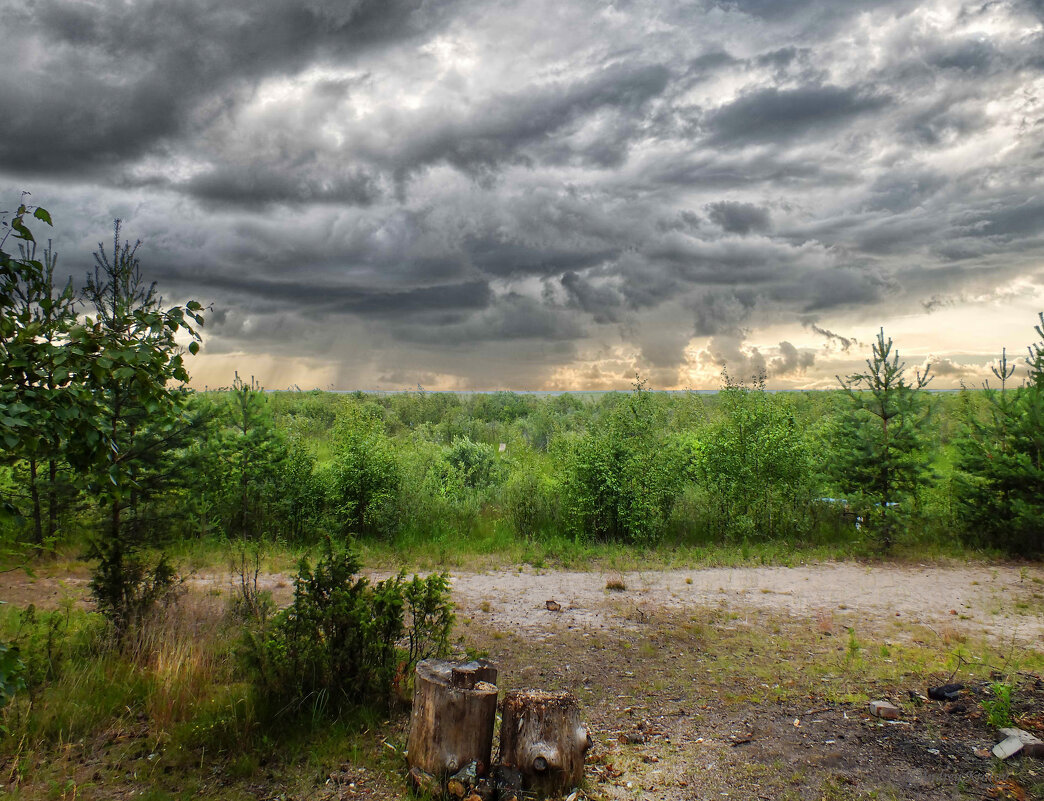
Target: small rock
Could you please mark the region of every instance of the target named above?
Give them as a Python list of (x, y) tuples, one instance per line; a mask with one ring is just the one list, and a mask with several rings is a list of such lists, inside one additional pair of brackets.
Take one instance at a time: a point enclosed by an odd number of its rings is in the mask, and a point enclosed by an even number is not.
[(548, 611), (556, 612), (560, 612), (562, 608), (561, 604), (552, 599), (548, 599), (545, 604)]
[(869, 703), (869, 710), (872, 715), (887, 720), (897, 720), (900, 715), (900, 709), (894, 705), (886, 701), (873, 701)]

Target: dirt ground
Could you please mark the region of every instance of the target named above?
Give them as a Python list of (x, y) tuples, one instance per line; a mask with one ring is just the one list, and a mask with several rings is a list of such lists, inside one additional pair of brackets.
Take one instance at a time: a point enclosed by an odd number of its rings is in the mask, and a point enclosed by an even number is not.
[[(580, 797), (689, 799), (1036, 798), (1044, 794), (1044, 763), (1018, 758), (1002, 764), (988, 755), (998, 736), (984, 719), (982, 701), (990, 702), (990, 673), (1015, 681), (1015, 716), (1023, 727), (1044, 733), (1044, 685), (1035, 673), (1017, 667), (1044, 649), (1044, 569), (1040, 566), (940, 567), (842, 563), (809, 566), (628, 572), (571, 572), (525, 568), (482, 573), (452, 573), (458, 656), (489, 655), (501, 666), (500, 688), (568, 689), (578, 696), (595, 740)], [(263, 781), (240, 785), (249, 797), (330, 799), (405, 795), (401, 774), (379, 773), (345, 762), (309, 787), (291, 786), (275, 771)], [(87, 583), (81, 574), (30, 578), (10, 573), (0, 577), (0, 600), (54, 607), (65, 597), (81, 603)], [(198, 574), (188, 580), (189, 591), (223, 596), (235, 590), (228, 575)], [(922, 702), (920, 694), (952, 677), (966, 685), (956, 702)], [(867, 714), (869, 699), (891, 700), (903, 709), (899, 720), (885, 722)], [(289, 599), (291, 578), (271, 573), (260, 580), (279, 603)], [(406, 715), (401, 714), (382, 735), (390, 744), (405, 742)]]
[[(875, 621), (897, 616), (907, 623), (955, 629), (963, 635), (1038, 646), (1044, 643), (1044, 566), (946, 567), (848, 563), (830, 563), (796, 567), (752, 567), (630, 572), (580, 572), (524, 568), (478, 573), (455, 571), (451, 573), (452, 596), (459, 610), (482, 612), (489, 626), (525, 631), (536, 641), (562, 630), (602, 630), (631, 626), (667, 612), (710, 606), (744, 610), (749, 616), (762, 612), (809, 618), (837, 609), (852, 617)], [(31, 578), (16, 572), (0, 575), (0, 600), (21, 605), (32, 602), (44, 608), (57, 606), (63, 597), (83, 601), (87, 580), (82, 573)], [(188, 587), (200, 590), (229, 591), (233, 589), (232, 576), (205, 572), (189, 575)], [(277, 604), (289, 601), (293, 582), (288, 574), (272, 573), (260, 576), (259, 586), (272, 592)], [(545, 601), (554, 600), (563, 606), (560, 615), (546, 615)], [(606, 588), (611, 582), (623, 588), (617, 592)]]

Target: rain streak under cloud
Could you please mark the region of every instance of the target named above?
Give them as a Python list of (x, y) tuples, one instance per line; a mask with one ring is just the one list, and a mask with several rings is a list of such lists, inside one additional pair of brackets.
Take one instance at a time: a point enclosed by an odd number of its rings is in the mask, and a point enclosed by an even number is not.
[(229, 384), (234, 369), (271, 387), (594, 389), (626, 387), (638, 370), (655, 388), (716, 387), (723, 362), (738, 377), (763, 369), (772, 387), (826, 387), (859, 365), (882, 324), (913, 367), (931, 359), (941, 387), (981, 381), (1001, 347), (1021, 351), (1044, 304), (1044, 2), (754, 0), (617, 2), (361, 0), (40, 1), (4, 4), (0, 46), (0, 189), (10, 205), (23, 189), (52, 211), (61, 266), (79, 277), (116, 216), (142, 245), (143, 267), (172, 301), (192, 297), (211, 305), (203, 353), (189, 362), (198, 386)]

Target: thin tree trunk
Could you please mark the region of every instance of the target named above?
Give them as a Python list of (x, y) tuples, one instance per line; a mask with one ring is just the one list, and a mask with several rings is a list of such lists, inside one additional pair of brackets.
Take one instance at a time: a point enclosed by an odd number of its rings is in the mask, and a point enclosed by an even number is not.
[(58, 502), (57, 497), (57, 463), (55, 459), (50, 459), (48, 463), (48, 475), (49, 479), (48, 494), (48, 512), (47, 533), (48, 539), (56, 537), (57, 527), (57, 513), (56, 511)]
[(32, 505), (32, 512), (35, 544), (39, 545), (43, 545), (42, 516), (40, 498), (38, 483), (38, 466), (35, 458), (29, 459), (30, 473), (30, 489)]

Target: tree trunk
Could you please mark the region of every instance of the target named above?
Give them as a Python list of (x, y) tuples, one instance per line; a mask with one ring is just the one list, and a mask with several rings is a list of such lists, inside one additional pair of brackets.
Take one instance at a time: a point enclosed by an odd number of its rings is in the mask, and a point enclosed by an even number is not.
[(481, 777), (489, 771), (498, 695), (496, 666), (484, 659), (458, 665), (443, 660), (422, 660), (416, 667), (413, 704), (407, 749), (409, 766), (414, 769), (441, 779), (462, 770), (472, 762), (476, 763), (476, 776)]
[(541, 794), (559, 794), (579, 785), (583, 778), (585, 754), (591, 744), (590, 734), (580, 721), (579, 704), (570, 692), (547, 692), (536, 690), (522, 690), (508, 692), (503, 701), (500, 746), (500, 761), (503, 766), (516, 769), (521, 773), (523, 789)]
[(55, 459), (50, 459), (48, 463), (48, 474), (49, 478), (48, 493), (48, 512), (47, 535), (48, 539), (54, 539), (57, 529), (57, 512), (58, 500), (57, 477), (57, 463)]
[(43, 545), (43, 540), (41, 509), (38, 481), (38, 470), (36, 458), (30, 458), (29, 462), (30, 468), (30, 491), (31, 495), (34, 541), (35, 545)]

